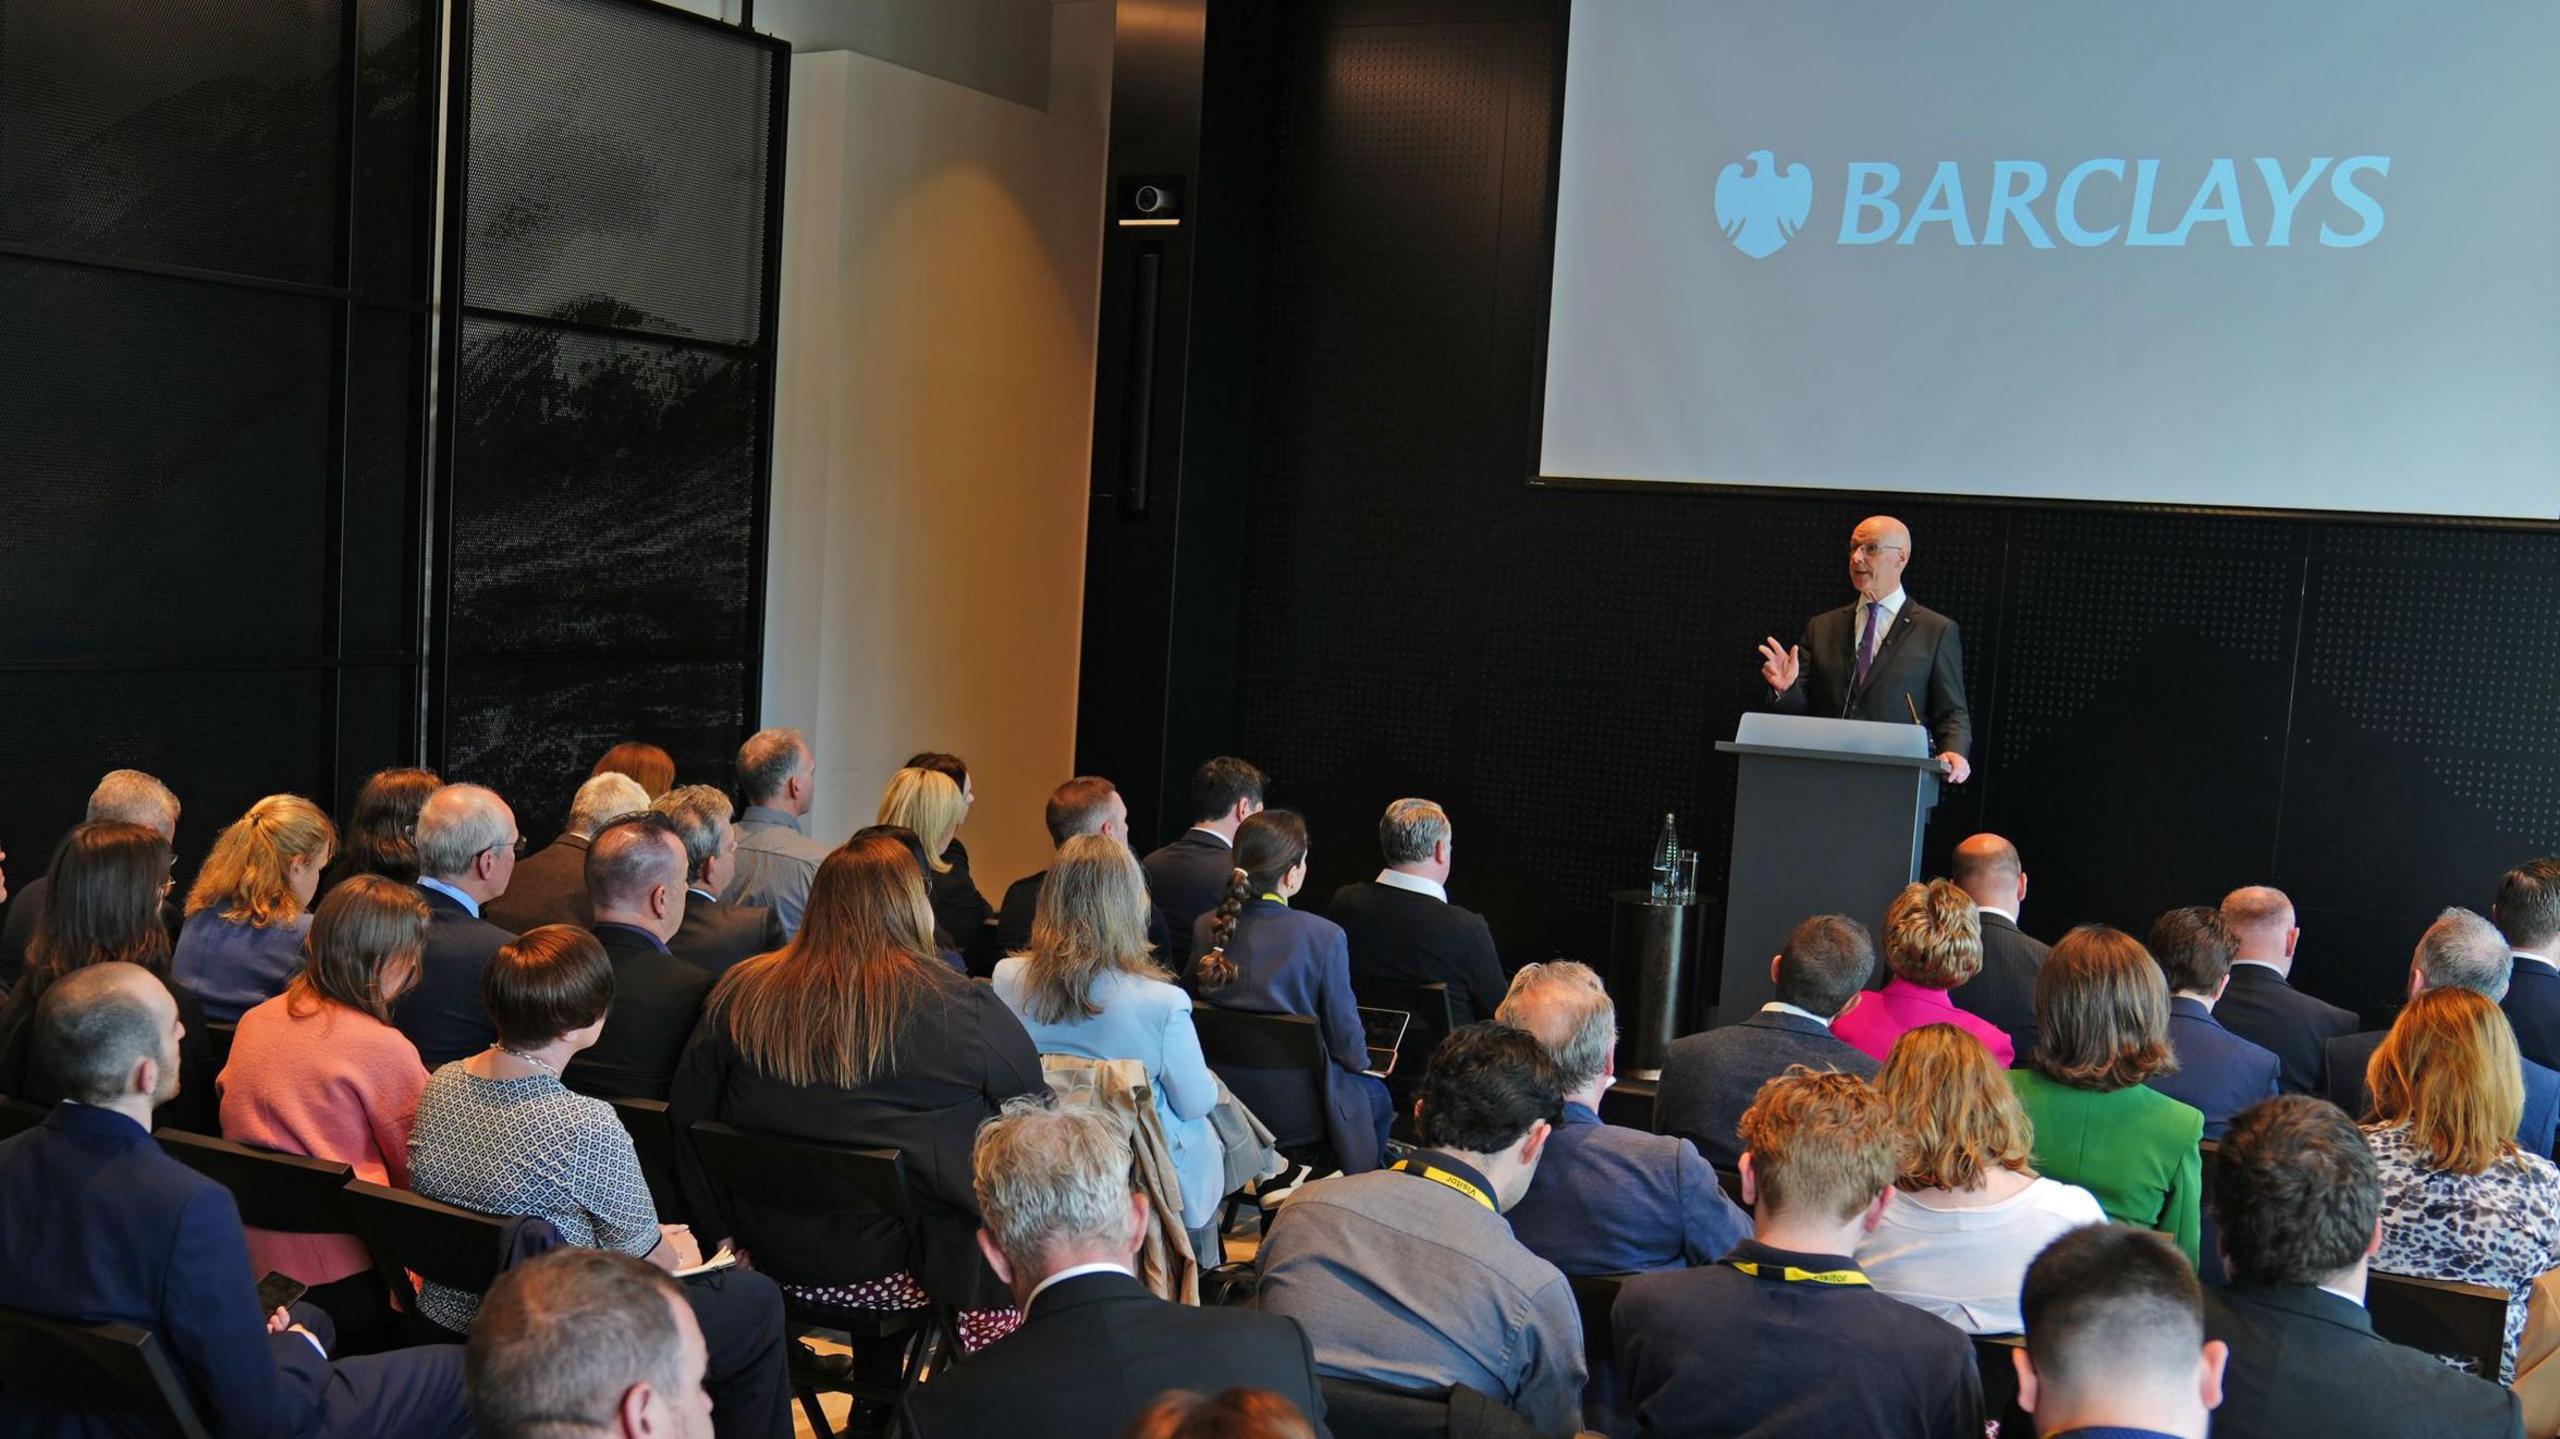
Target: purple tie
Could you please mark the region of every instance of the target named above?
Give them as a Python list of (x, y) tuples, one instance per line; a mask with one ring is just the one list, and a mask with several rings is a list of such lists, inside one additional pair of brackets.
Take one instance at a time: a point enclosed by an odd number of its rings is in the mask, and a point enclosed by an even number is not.
[(1871, 601), (1867, 607), (1867, 620), (1866, 631), (1857, 656), (1853, 674), (1853, 688), (1864, 688), (1876, 652), (1881, 624), (1881, 601)]

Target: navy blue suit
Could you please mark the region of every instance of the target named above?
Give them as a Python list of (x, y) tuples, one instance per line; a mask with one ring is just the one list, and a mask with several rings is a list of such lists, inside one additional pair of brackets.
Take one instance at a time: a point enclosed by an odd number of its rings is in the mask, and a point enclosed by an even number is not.
[(2262, 963), (2243, 962), (2233, 965), (2226, 988), (2215, 1008), (2215, 1018), (2225, 1029), (2278, 1055), (2282, 1092), (2317, 1095), (2325, 1092), (2326, 1041), (2358, 1030), (2357, 1015), (2292, 986), (2287, 977)]
[(1506, 1215), (1519, 1242), (1569, 1275), (1592, 1276), (1681, 1268), (1713, 1262), (1752, 1233), (1752, 1219), (1726, 1196), (1711, 1168), (1688, 1139), (1603, 1123), (1594, 1111), (1569, 1102), (1561, 1124), (1553, 1130), (1526, 1194)]
[(2178, 1071), (2149, 1080), (2149, 1087), (2198, 1109), (2204, 1117), (2203, 1138), (2219, 1142), (2236, 1113), (2279, 1092), (2280, 1061), (2274, 1053), (2223, 1028), (2205, 1003), (2186, 996), (2172, 996), (2169, 1034), (2178, 1063)]
[[(2517, 1143), (2529, 1152), (2551, 1157), (2560, 1146), (2560, 1073), (2527, 1058), (2521, 1058), (2525, 1102), (2516, 1134)], [(2327, 1046), (2328, 1078), (2327, 1097), (2354, 1118), (2364, 1119), (2371, 1103), (2366, 1071), (2388, 1031), (2370, 1031), (2331, 1040)]]
[(480, 999), (481, 972), (499, 948), (514, 941), (516, 934), (472, 915), (462, 904), (443, 892), (422, 886), (419, 890), (431, 913), (416, 984), (394, 1004), (393, 1022), (417, 1047), (423, 1064), (431, 1071), (448, 1062), (475, 1054), (495, 1042), (495, 1030)]
[(1368, 1063), (1366, 1036), (1349, 981), (1347, 936), (1339, 925), (1276, 900), (1257, 898), (1244, 905), (1225, 953), (1238, 970), (1232, 983), (1212, 988), (1199, 981), (1196, 962), (1209, 948), (1215, 913), (1203, 914), (1195, 924), (1191, 965), (1186, 967), (1183, 984), (1204, 1002), (1225, 1009), (1316, 1017), (1331, 1064), (1324, 1071), (1321, 1095), (1310, 1096), (1297, 1071), (1232, 1068), (1220, 1072), (1240, 1099), (1282, 1140), (1323, 1132), (1342, 1171), (1355, 1175), (1378, 1167), (1390, 1124), (1390, 1101), (1385, 1083), (1364, 1073)]
[[(217, 1436), (464, 1435), (470, 1432), (462, 1394), (460, 1346), (433, 1346), (332, 1364), (301, 1333), (266, 1334), (236, 1206), (227, 1190), (164, 1154), (140, 1125), (112, 1110), (63, 1103), (40, 1125), (0, 1145), (0, 1292), (11, 1306), (80, 1323), (116, 1322), (150, 1330), (164, 1345), (210, 1431)], [(127, 1417), (69, 1414), (18, 1402), (0, 1391), (0, 1432), (71, 1436), (119, 1436), (152, 1432)]]
[(1192, 936), (1196, 920), (1219, 907), (1227, 892), (1234, 868), (1232, 847), (1214, 832), (1193, 828), (1143, 858), (1142, 866), (1155, 910), (1157, 931), (1178, 940)]
[(1822, 1022), (1781, 1011), (1761, 1010), (1738, 1022), (1675, 1040), (1669, 1048), (1658, 1084), (1655, 1129), (1691, 1139), (1711, 1166), (1724, 1170), (1737, 1169), (1741, 1150), (1737, 1125), (1762, 1085), (1796, 1063), (1873, 1078), (1880, 1068), (1876, 1060), (1834, 1036)]
[(2500, 1005), (2510, 1021), (2523, 1057), (2545, 1067), (2560, 1069), (2560, 970), (2520, 955), (2513, 961), (2510, 985)]

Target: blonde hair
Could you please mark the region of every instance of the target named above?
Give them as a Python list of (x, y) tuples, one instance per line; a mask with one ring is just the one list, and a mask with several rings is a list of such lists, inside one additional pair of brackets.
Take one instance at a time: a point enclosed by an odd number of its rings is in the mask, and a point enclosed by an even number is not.
[(324, 863), (337, 844), (336, 828), (314, 803), (295, 795), (281, 794), (261, 798), (240, 818), (222, 831), (191, 888), (184, 910), (189, 915), (217, 907), (225, 920), (263, 928), (295, 918), (304, 906), (291, 890), (288, 874), (292, 861), (309, 858), (316, 867)]
[(1978, 908), (1968, 893), (1948, 879), (1934, 879), (1924, 884), (1909, 884), (1892, 903), (1885, 916), (1883, 937), (1886, 965), (1895, 974), (1915, 984), (1938, 990), (1953, 989), (1977, 975), (1983, 962)]
[(1907, 1190), (1938, 1189), (1963, 1192), (1980, 1186), (1996, 1169), (2032, 1175), (2033, 1129), (2012, 1085), (1986, 1046), (1958, 1026), (1940, 1023), (1909, 1030), (1896, 1041), (1874, 1083), (1893, 1112), (1899, 1144), (1897, 1186)]
[(1072, 837), (1059, 848), (1057, 861), (1041, 886), (1025, 968), (1025, 1006), (1031, 1018), (1047, 1025), (1095, 1017), (1103, 1011), (1091, 995), (1098, 979), (1114, 971), (1162, 981), (1170, 977), (1153, 962), (1147, 936), (1150, 908), (1142, 870), (1134, 854), (1119, 839), (1097, 835)]
[(2482, 1173), (2518, 1149), (2513, 1137), (2521, 1119), (2524, 1101), (2519, 1054), (2508, 1020), (2495, 1003), (2471, 990), (2430, 987), (2413, 996), (2369, 1062), (2367, 1080), (2376, 1123), (2385, 1126), (2406, 1124), (2440, 1169), (2465, 1175)]
[(910, 767), (896, 772), (885, 791), (874, 823), (905, 827), (921, 840), (927, 865), (936, 874), (948, 872), (951, 866), (942, 858), (967, 808), (959, 785), (948, 776), (932, 770)]
[(1840, 1222), (1857, 1214), (1894, 1183), (1897, 1155), (1893, 1116), (1883, 1097), (1864, 1079), (1843, 1073), (1797, 1065), (1764, 1083), (1739, 1122), (1738, 1133), (1751, 1164), (1763, 1219), (1781, 1211), (1818, 1216), (1825, 1222)]

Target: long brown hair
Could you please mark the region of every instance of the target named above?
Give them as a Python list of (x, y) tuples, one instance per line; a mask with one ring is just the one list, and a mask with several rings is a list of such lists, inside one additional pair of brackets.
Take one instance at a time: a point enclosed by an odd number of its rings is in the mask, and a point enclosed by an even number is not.
[(707, 1006), (752, 1066), (787, 1085), (856, 1087), (897, 1068), (897, 1040), (910, 1015), (923, 1003), (955, 1000), (964, 981), (939, 959), (922, 875), (908, 847), (890, 835), (859, 836), (828, 855), (814, 875), (801, 928), (783, 949), (739, 963), (717, 986)]
[(1275, 892), (1289, 872), (1305, 859), (1309, 848), (1308, 832), (1302, 819), (1292, 811), (1265, 809), (1244, 820), (1236, 832), (1233, 855), (1234, 865), (1226, 892), (1214, 914), (1210, 948), (1197, 962), (1195, 974), (1202, 987), (1215, 988), (1234, 982), (1236, 967), (1226, 954), (1245, 903), (1256, 895)]
[(27, 947), (24, 970), (0, 1012), (0, 1030), (29, 1015), (51, 985), (73, 971), (106, 962), (131, 962), (166, 980), (172, 948), (159, 910), (173, 859), (170, 845), (156, 830), (117, 821), (95, 821), (76, 826), (56, 849), (50, 868), (47, 900)]
[(2440, 1169), (2459, 1174), (2480, 1174), (2519, 1149), (2513, 1137), (2522, 1116), (2524, 1099), (2518, 1050), (2509, 1022), (2495, 1003), (2469, 989), (2427, 988), (2412, 997), (2368, 1063), (2367, 1081), (2376, 1123), (2386, 1126), (2406, 1124)]
[(1985, 1045), (1958, 1026), (1940, 1023), (1914, 1028), (1897, 1039), (1874, 1083), (1893, 1110), (1899, 1142), (1897, 1186), (1905, 1190), (1941, 1189), (1959, 1191), (1974, 1189), (1998, 1169), (2032, 1175), (2033, 1127), (2011, 1084)]
[(1101, 1014), (1092, 992), (1101, 976), (1117, 971), (1157, 980), (1169, 978), (1152, 960), (1147, 936), (1149, 905), (1142, 869), (1128, 847), (1116, 838), (1095, 835), (1070, 838), (1059, 848), (1057, 860), (1041, 887), (1025, 969), (1026, 1009), (1040, 1023), (1064, 1023)]
[(217, 909), (225, 920), (262, 928), (299, 916), (303, 906), (290, 887), (289, 868), (295, 860), (328, 855), (337, 845), (337, 830), (317, 805), (297, 795), (280, 794), (263, 797), (240, 818), (222, 831), (192, 886), (184, 909), (189, 917), (205, 909)]
[(2167, 1030), (2168, 994), (2164, 974), (2138, 940), (2109, 926), (2089, 924), (2072, 929), (2053, 949), (2037, 975), (2034, 1008), (2040, 1034), (2032, 1066), (2055, 1081), (2078, 1089), (2110, 1093), (2178, 1068)]
[(419, 960), (429, 922), (429, 910), (416, 888), (375, 874), (349, 877), (321, 900), (305, 940), (306, 964), (285, 990), (287, 1013), (300, 1019), (317, 1013), (322, 1001), (335, 1002), (389, 1024), (393, 993), (384, 978), (404, 957), (413, 965)]

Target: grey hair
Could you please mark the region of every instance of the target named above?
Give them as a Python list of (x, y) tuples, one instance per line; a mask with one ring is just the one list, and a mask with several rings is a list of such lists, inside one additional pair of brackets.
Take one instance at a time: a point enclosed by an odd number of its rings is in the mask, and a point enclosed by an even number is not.
[(591, 776), (578, 787), (570, 807), (567, 827), (572, 832), (591, 838), (608, 821), (622, 815), (649, 809), (650, 803), (646, 790), (635, 780), (616, 771)]
[(1437, 845), (1450, 837), (1451, 827), (1448, 815), (1440, 805), (1426, 799), (1404, 798), (1393, 801), (1387, 808), (1379, 824), (1379, 843), (1385, 859), (1390, 865), (1416, 863), (1430, 860)]
[(174, 832), (181, 810), (180, 801), (163, 782), (143, 771), (119, 768), (103, 776), (90, 795), (85, 816), (88, 822), (115, 821), (133, 824), (167, 834)]
[(812, 754), (802, 733), (793, 728), (770, 728), (753, 734), (739, 748), (736, 767), (738, 787), (745, 802), (751, 805), (776, 797)]
[(2489, 920), (2466, 908), (2450, 907), (2442, 911), (2421, 936), (2412, 961), (2428, 987), (2468, 989), (2495, 1002), (2502, 1000), (2509, 986), (2513, 963), (2512, 952), (2502, 932)]
[(37, 1072), (49, 1072), (65, 1097), (84, 1105), (104, 1105), (121, 1097), (133, 1066), (146, 1057), (169, 1063), (174, 1058), (164, 1048), (165, 1031), (145, 999), (133, 991), (132, 974), (159, 981), (138, 965), (117, 961), (91, 965), (64, 976), (49, 987), (32, 1018), (32, 1055)]
[(447, 784), (431, 793), (420, 811), (414, 837), (421, 875), (447, 880), (467, 873), (479, 855), (507, 841), (512, 818), (503, 800), (492, 790), (473, 784)]
[(615, 1251), (567, 1245), (513, 1266), (498, 1277), (478, 1307), (464, 1354), (464, 1384), (477, 1433), (485, 1439), (548, 1439), (576, 1417), (610, 1415), (632, 1386), (644, 1381), (681, 1408), (686, 1380), (682, 1334), (674, 1308), (685, 1302), (674, 1280), (650, 1263)]
[(670, 819), (686, 851), (687, 880), (698, 881), (705, 879), (710, 862), (720, 851), (722, 834), (731, 827), (734, 808), (727, 794), (709, 785), (688, 785), (669, 790), (648, 807)]
[(973, 1157), (973, 1186), (986, 1230), (1016, 1269), (1038, 1273), (1047, 1250), (1080, 1242), (1106, 1246), (1124, 1245), (1132, 1241), (1133, 1152), (1125, 1124), (1113, 1112), (1085, 1104), (1055, 1105), (1035, 1096), (1011, 1100), (978, 1130)]
[(598, 908), (631, 909), (645, 903), (651, 890), (662, 884), (679, 890), (684, 887), (686, 864), (681, 837), (670, 817), (646, 808), (611, 819), (597, 834), (586, 855), (583, 869), (585, 884), (592, 904)]
[(1605, 1072), (1617, 1041), (1615, 1010), (1599, 975), (1583, 963), (1562, 960), (1525, 965), (1515, 976), (1494, 1017), (1500, 1022), (1534, 1035), (1560, 1070), (1561, 1088), (1569, 1094), (1585, 1088)]

